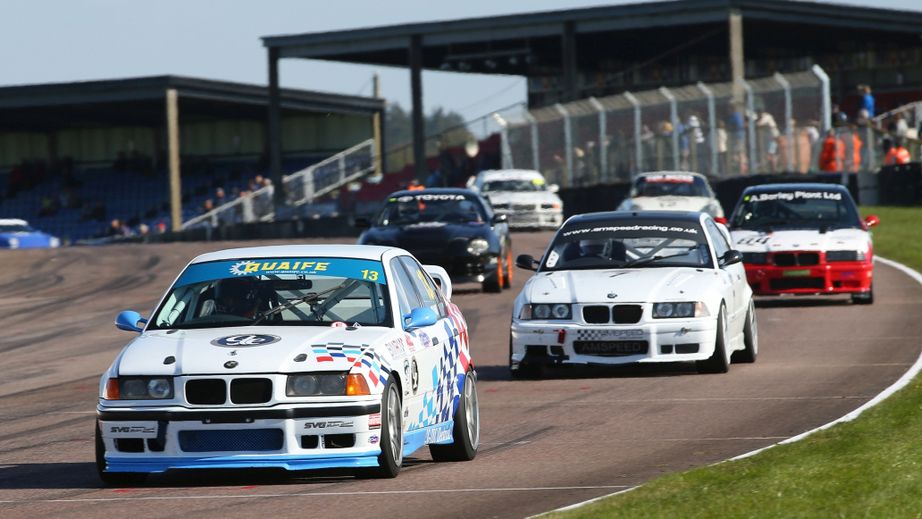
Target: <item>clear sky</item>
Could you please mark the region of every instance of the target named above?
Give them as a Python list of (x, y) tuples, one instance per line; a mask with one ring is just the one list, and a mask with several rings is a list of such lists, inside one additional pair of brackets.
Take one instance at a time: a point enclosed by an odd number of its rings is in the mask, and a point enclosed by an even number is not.
[[(267, 82), (266, 55), (260, 36), (335, 30), (360, 27), (604, 5), (633, 3), (621, 0), (375, 0), (0, 0), (3, 12), (0, 27), (0, 85), (27, 84), (173, 74), (263, 84)], [(438, 106), (458, 111), (468, 120), (526, 99), (524, 78), (513, 76), (491, 76), (427, 71), (424, 75), (424, 102), (427, 112)], [(409, 103), (409, 74), (405, 69), (339, 64), (319, 61), (290, 59), (279, 62), (282, 86), (340, 93), (371, 95), (370, 76), (377, 71), (381, 77), (383, 96), (406, 107)], [(920, 9), (920, 0), (837, 0), (837, 3), (905, 9)]]

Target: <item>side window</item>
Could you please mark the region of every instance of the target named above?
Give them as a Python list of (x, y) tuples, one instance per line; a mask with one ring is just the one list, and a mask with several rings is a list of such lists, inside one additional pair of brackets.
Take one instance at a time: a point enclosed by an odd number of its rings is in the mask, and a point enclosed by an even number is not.
[(718, 259), (722, 257), (725, 253), (731, 249), (731, 248), (724, 235), (717, 227), (715, 223), (711, 220), (707, 220), (706, 227), (709, 234), (715, 250), (715, 254)]
[(398, 257), (391, 260), (390, 265), (393, 275), (393, 280), (397, 297), (400, 314), (398, 320), (403, 324), (403, 317), (410, 313), (413, 309), (421, 306), (415, 287), (402, 264), (400, 262)]
[(422, 306), (431, 308), (440, 318), (447, 317), (447, 312), (440, 292), (435, 284), (415, 260), (407, 256), (402, 256), (400, 259), (407, 269), (413, 282), (416, 286), (421, 300)]

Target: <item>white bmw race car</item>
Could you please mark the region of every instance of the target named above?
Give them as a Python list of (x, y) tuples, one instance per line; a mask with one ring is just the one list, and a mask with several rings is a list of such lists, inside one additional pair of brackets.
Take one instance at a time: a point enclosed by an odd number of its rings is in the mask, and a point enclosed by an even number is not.
[(610, 212), (585, 214), (569, 218), (557, 232), (540, 262), (527, 255), (517, 257), (517, 266), (538, 271), (526, 284), (514, 302), (510, 343), (510, 364), (513, 377), (538, 375), (544, 367), (571, 364), (616, 364), (697, 361), (698, 371), (709, 373), (727, 372), (730, 361), (755, 362), (758, 350), (757, 326), (752, 297), (738, 251), (731, 249), (725, 234), (710, 216), (700, 213), (653, 211), (640, 213)]
[(526, 228), (557, 229), (563, 221), (563, 202), (557, 194), (558, 185), (547, 185), (542, 173), (530, 170), (487, 170), (470, 179), (468, 187), (487, 198), (496, 212), (507, 216), (509, 228)]
[(421, 265), (403, 249), (371, 246), (275, 246), (227, 250), (201, 255), (188, 264), (158, 304), (149, 321), (131, 310), (120, 313), (115, 326), (138, 333), (101, 378), (97, 410), (96, 460), (101, 479), (110, 484), (140, 482), (148, 474), (174, 469), (275, 467), (292, 470), (327, 468), (362, 468), (377, 476), (396, 477), (404, 457), (427, 444), (434, 460), (469, 460), (475, 456), (479, 441), (479, 409), (466, 323), (458, 308), (450, 302), (451, 283), (443, 268)]
[(723, 208), (715, 196), (705, 176), (697, 173), (683, 172), (653, 172), (639, 174), (633, 181), (629, 197), (620, 204), (617, 210), (622, 211), (637, 211), (660, 210), (683, 211), (699, 211), (704, 212), (715, 218), (724, 218)]

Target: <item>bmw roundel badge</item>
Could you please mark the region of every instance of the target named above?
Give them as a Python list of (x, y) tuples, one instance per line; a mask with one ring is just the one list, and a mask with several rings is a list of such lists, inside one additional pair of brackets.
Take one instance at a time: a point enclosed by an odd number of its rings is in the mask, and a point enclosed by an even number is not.
[(212, 345), (236, 348), (241, 347), (261, 346), (277, 342), (282, 339), (276, 335), (258, 334), (238, 334), (215, 339), (211, 341)]
[(224, 363), (224, 367), (228, 369), (230, 369), (235, 368), (238, 364), (238, 362), (234, 361), (228, 361)]

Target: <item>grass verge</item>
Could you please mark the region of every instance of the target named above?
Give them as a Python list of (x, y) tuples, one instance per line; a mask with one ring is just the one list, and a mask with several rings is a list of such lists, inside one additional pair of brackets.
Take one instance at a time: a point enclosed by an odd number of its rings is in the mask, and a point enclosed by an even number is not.
[[(775, 447), (751, 458), (696, 469), (658, 478), (632, 491), (605, 499), (575, 510), (549, 516), (565, 518), (668, 517), (922, 517), (922, 379), (922, 374), (895, 394), (854, 421), (819, 432), (797, 443)], [(922, 272), (922, 207), (862, 207), (862, 215), (877, 214), (882, 224), (874, 230), (875, 253), (900, 262)]]

